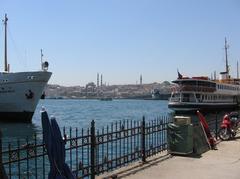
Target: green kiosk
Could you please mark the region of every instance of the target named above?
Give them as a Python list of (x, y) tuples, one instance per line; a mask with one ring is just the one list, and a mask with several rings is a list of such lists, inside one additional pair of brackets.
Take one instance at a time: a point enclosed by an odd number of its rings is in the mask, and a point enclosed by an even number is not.
[(176, 116), (173, 118), (173, 122), (168, 124), (167, 136), (169, 149), (169, 153), (173, 154), (177, 154), (186, 155), (193, 153), (193, 124), (191, 123), (191, 119), (190, 117), (180, 116)]

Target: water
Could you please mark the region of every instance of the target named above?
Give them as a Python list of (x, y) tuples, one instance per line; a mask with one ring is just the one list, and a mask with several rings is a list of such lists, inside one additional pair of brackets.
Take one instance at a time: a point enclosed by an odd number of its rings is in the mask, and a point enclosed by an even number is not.
[[(172, 111), (168, 109), (167, 105), (168, 101), (148, 100), (115, 100), (111, 101), (89, 100), (41, 100), (38, 105), (33, 118), (32, 123), (28, 124), (24, 123), (0, 123), (0, 128), (3, 133), (3, 143), (6, 148), (9, 141), (15, 147), (17, 146), (12, 143), (18, 139), (24, 143), (26, 137), (31, 138), (36, 132), (38, 141), (41, 141), (41, 130), (42, 132), (40, 113), (42, 106), (44, 106), (48, 113), (56, 117), (60, 128), (66, 127), (79, 128), (79, 129), (84, 128), (85, 129), (90, 127), (91, 120), (95, 120), (97, 129), (117, 121), (124, 120), (141, 120), (144, 115), (147, 120), (152, 120), (159, 116), (166, 116), (173, 115)], [(75, 152), (79, 151), (78, 159), (83, 161), (84, 166), (88, 166), (89, 151), (85, 147), (82, 149), (76, 149), (71, 154), (67, 150), (66, 159), (69, 165), (70, 157), (76, 158)], [(37, 158), (38, 173), (44, 175), (42, 165), (44, 158)], [(14, 177), (18, 175), (18, 165), (15, 163), (10, 167), (6, 165), (6, 169), (8, 172), (8, 167), (12, 169), (12, 173)], [(26, 177), (27, 166), (26, 162), (22, 162), (20, 171), (22, 171), (24, 177)], [(106, 151), (106, 146), (102, 145), (99, 149), (100, 158), (106, 154), (101, 151)], [(212, 119), (216, 118), (216, 113), (210, 114), (209, 112), (205, 117)], [(119, 156), (119, 150), (115, 152), (115, 148), (112, 153), (108, 151), (108, 155)], [(152, 145), (152, 141), (151, 136), (148, 136), (147, 148)], [(45, 164), (45, 174), (47, 175), (49, 168), (48, 161)], [(139, 138), (137, 136), (135, 143), (139, 150), (140, 145)], [(198, 121), (198, 120), (195, 114), (189, 114), (192, 118), (192, 120)], [(29, 166), (34, 168), (35, 160), (30, 160)], [(113, 148), (119, 145), (119, 141), (111, 143)], [(120, 143), (124, 144), (121, 149), (124, 149), (126, 142), (124, 138)], [(78, 165), (77, 160), (73, 160), (73, 166)], [(34, 177), (34, 172), (30, 174)], [(2, 156), (7, 159), (8, 156)], [(43, 178), (40, 174), (38, 177)], [(160, 132), (160, 137), (163, 135)], [(126, 143), (132, 143), (131, 141)], [(123, 151), (127, 153), (127, 150)], [(79, 152), (80, 151), (85, 152), (83, 153)], [(47, 160), (46, 156), (44, 160)]]
[(32, 123), (0, 123), (0, 128), (3, 134), (3, 142), (7, 143), (11, 141), (16, 141), (16, 139), (25, 139), (27, 136), (31, 138), (35, 133), (40, 134), (42, 130), (41, 125), (41, 119), (40, 112), (43, 105), (51, 117), (51, 115), (55, 116), (60, 127), (61, 128), (65, 127), (82, 128), (86, 128), (90, 127), (91, 120), (95, 120), (97, 129), (99, 128), (116, 121), (123, 120), (141, 120), (144, 115), (147, 121), (155, 118), (159, 116), (167, 116), (172, 112), (168, 109), (167, 104), (168, 101), (154, 100), (115, 100), (111, 101), (89, 100), (55, 100), (48, 99), (44, 100), (40, 100), (33, 117)]

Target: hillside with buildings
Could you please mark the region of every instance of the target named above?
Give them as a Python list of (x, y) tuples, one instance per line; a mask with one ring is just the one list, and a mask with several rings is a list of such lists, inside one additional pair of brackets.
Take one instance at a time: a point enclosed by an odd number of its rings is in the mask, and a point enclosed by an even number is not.
[(106, 97), (116, 98), (120, 99), (124, 98), (143, 99), (151, 99), (152, 97), (152, 93), (154, 89), (158, 91), (162, 99), (167, 99), (169, 96), (174, 85), (166, 81), (165, 81), (161, 83), (139, 84), (116, 85), (98, 85), (93, 82), (89, 82), (86, 86), (75, 86), (69, 87), (57, 85), (52, 85), (50, 84), (46, 86), (45, 93), (47, 98), (62, 99), (62, 98), (71, 99), (86, 98), (86, 99)]

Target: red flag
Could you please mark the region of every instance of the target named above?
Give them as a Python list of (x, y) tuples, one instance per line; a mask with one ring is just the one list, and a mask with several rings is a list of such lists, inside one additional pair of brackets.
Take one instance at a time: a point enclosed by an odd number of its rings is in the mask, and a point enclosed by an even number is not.
[(177, 71), (178, 73), (178, 79), (182, 79), (183, 78), (182, 74), (179, 73), (179, 71)]

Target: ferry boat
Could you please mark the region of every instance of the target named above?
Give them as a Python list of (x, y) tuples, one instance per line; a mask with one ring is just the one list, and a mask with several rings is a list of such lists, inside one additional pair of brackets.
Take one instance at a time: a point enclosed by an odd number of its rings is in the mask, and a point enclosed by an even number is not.
[(188, 78), (190, 77), (183, 77), (178, 71), (178, 79), (171, 82), (176, 83), (176, 88), (172, 91), (171, 96), (169, 100), (168, 107), (175, 111), (185, 111), (202, 110), (207, 111), (211, 110), (215, 111), (222, 110), (229, 110), (234, 109), (238, 107), (240, 103), (240, 80), (238, 77), (234, 79), (230, 77), (229, 73), (229, 69), (227, 52), (228, 48), (227, 41), (225, 38), (225, 44), (226, 66), (226, 71), (220, 73), (219, 79), (211, 79), (204, 76)]
[(44, 89), (47, 83), (50, 78), (52, 73), (47, 71), (49, 65), (47, 61), (43, 62), (43, 56), (41, 50), (41, 63), (42, 69), (38, 71), (24, 72), (10, 72), (10, 66), (7, 61), (7, 23), (8, 19), (6, 13), (3, 22), (5, 31), (4, 59), (4, 71), (0, 73), (0, 121), (15, 122), (31, 122), (33, 115), (39, 100), (41, 98)]

